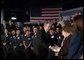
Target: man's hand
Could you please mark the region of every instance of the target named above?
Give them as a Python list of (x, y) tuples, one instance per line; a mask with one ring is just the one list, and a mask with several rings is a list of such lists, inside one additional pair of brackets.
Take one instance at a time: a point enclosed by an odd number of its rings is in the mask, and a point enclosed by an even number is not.
[(55, 52), (59, 52), (61, 48), (62, 47), (54, 46), (49, 46), (49, 50), (50, 49)]
[(24, 44), (20, 43), (19, 46), (22, 46)]
[(13, 47), (16, 48), (16, 46)]
[(3, 45), (5, 46), (6, 44), (4, 41)]

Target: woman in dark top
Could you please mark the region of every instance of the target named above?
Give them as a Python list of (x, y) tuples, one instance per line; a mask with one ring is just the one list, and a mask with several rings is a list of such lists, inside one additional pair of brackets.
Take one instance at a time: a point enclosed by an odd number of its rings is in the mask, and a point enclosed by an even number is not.
[(83, 53), (83, 15), (78, 15), (74, 17), (73, 20), (73, 25), (76, 30), (73, 34), (72, 39), (71, 39), (69, 48), (68, 52), (67, 59), (79, 59), (80, 57)]
[(62, 59), (66, 59), (68, 53), (66, 52), (68, 52), (68, 48), (70, 43), (69, 43), (71, 39), (73, 31), (73, 27), (70, 25), (65, 25), (62, 29), (62, 34), (64, 37), (63, 41), (62, 42), (60, 52), (58, 54), (58, 58)]

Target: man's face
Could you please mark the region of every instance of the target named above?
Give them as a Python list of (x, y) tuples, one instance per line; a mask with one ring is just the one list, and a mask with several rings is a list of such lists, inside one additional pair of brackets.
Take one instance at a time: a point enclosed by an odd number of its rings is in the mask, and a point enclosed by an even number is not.
[(13, 36), (15, 34), (15, 30), (13, 30), (12, 33)]
[(49, 31), (50, 25), (48, 24), (47, 23), (45, 27), (44, 25), (44, 29), (47, 33)]
[(33, 28), (33, 32), (36, 33), (37, 33), (38, 29), (37, 28)]
[(17, 34), (19, 35), (20, 34), (20, 30), (17, 30), (16, 33)]
[(52, 35), (56, 32), (53, 30), (51, 30), (49, 31), (50, 35)]
[(5, 32), (6, 35), (8, 32), (8, 30), (6, 28), (4, 32)]
[(28, 36), (32, 33), (30, 31), (26, 31), (26, 35)]
[(58, 28), (56, 28), (56, 32), (60, 32), (60, 29)]
[(25, 26), (23, 29), (24, 32), (24, 34), (27, 29)]

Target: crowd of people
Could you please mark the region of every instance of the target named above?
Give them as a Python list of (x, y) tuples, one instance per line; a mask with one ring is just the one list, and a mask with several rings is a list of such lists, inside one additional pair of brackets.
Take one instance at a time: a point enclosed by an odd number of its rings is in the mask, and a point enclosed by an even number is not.
[[(17, 27), (13, 24), (8, 24), (4, 29), (4, 25), (1, 25), (1, 42), (2, 54), (2, 58), (5, 59), (38, 59), (36, 60), (45, 59), (83, 59), (83, 19), (82, 15), (79, 15), (75, 16), (72, 23), (71, 22), (67, 22), (63, 27), (60, 23), (59, 25), (58, 22), (46, 22), (42, 25), (34, 25), (30, 26), (26, 25), (23, 25), (23, 27)], [(59, 53), (58, 51), (58, 55), (55, 55), (56, 52), (49, 48), (55, 46), (56, 48), (56, 46), (60, 48)]]

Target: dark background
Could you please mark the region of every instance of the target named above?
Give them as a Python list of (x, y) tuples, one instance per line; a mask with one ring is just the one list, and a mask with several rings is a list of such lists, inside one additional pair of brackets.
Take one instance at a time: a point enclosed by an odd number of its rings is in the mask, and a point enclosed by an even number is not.
[(30, 20), (29, 16), (30, 18), (30, 8), (35, 7), (62, 7), (64, 11), (65, 10), (71, 9), (83, 6), (83, 0), (0, 0), (1, 6), (1, 10), (2, 8), (5, 12), (5, 21), (7, 19), (8, 20), (11, 18), (9, 17), (15, 14), (17, 17), (20, 17), (16, 20), (19, 21), (26, 21), (28, 19), (29, 22)]

